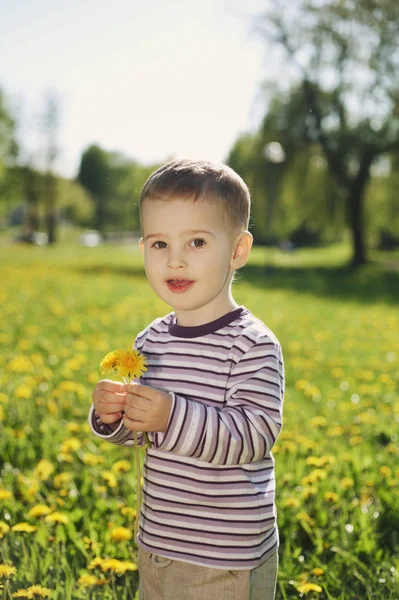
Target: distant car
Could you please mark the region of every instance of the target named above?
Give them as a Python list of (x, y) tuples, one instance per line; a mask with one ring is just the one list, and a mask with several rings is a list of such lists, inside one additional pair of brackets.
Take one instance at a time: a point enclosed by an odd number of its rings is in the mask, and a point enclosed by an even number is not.
[(29, 230), (25, 230), (19, 235), (14, 238), (16, 242), (21, 242), (40, 246), (44, 246), (48, 244), (48, 236), (46, 233), (37, 231)]
[(100, 233), (97, 231), (93, 230), (83, 233), (80, 237), (80, 243), (82, 246), (89, 247), (94, 247), (100, 245), (102, 241), (102, 237)]

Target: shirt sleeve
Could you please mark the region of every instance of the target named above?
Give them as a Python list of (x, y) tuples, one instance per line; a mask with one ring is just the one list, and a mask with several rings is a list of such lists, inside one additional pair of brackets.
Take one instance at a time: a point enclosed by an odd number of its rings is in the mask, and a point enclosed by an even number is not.
[(282, 412), (284, 393), (284, 367), (281, 347), (278, 342), (269, 338), (264, 338), (251, 346), (234, 366), (230, 374), (223, 408), (218, 408), (195, 401), (173, 393), (173, 404), (168, 426), (165, 433), (154, 433), (154, 447), (162, 451), (174, 453), (218, 465), (229, 465), (246, 464), (261, 460), (269, 455), (282, 427)]
[[(92, 405), (90, 409), (88, 419), (91, 430), (96, 436), (116, 445), (130, 446), (134, 446), (134, 442), (133, 431), (125, 427), (122, 420), (120, 420), (113, 424), (107, 424), (103, 423)], [(138, 445), (142, 447), (145, 443), (143, 432), (137, 432)], [(149, 436), (151, 438), (150, 433)]]

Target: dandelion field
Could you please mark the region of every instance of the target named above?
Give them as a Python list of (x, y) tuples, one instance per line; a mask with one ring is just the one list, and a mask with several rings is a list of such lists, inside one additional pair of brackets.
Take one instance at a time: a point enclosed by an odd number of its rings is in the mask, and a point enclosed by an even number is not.
[[(48, 249), (6, 245), (2, 249), (0, 343), (0, 599), (25, 598), (135, 600), (138, 585), (137, 550), (132, 541), (136, 496), (136, 475), (132, 450), (100, 441), (91, 434), (86, 420), (94, 384), (101, 378), (98, 365), (105, 354), (116, 347), (130, 348), (137, 333), (156, 317), (171, 310), (154, 296), (146, 281), (139, 252), (129, 247), (80, 248), (71, 244)], [(374, 599), (399, 600), (399, 473), (398, 448), (399, 312), (391, 287), (398, 282), (396, 273), (385, 274), (375, 265), (354, 276), (333, 269), (338, 255), (324, 249), (290, 256), (268, 255), (266, 250), (254, 248), (251, 262), (234, 285), (236, 302), (244, 304), (276, 333), (283, 346), (286, 372), (286, 390), (283, 431), (275, 447), (278, 519), (281, 541), (277, 599), (309, 598), (352, 600)], [(261, 267), (266, 257), (283, 267), (278, 271)], [(328, 278), (316, 263), (332, 265)]]

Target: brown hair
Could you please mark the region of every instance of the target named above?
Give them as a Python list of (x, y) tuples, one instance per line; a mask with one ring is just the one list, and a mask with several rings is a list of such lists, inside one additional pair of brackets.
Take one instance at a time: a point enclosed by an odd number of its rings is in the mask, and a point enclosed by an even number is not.
[(158, 199), (191, 199), (195, 201), (202, 198), (209, 201), (220, 202), (234, 229), (239, 231), (248, 229), (250, 214), (250, 194), (247, 186), (243, 180), (233, 169), (223, 164), (216, 164), (202, 160), (179, 159), (171, 161), (159, 168), (149, 177), (142, 190), (140, 197), (140, 218), (143, 203), (147, 200)]

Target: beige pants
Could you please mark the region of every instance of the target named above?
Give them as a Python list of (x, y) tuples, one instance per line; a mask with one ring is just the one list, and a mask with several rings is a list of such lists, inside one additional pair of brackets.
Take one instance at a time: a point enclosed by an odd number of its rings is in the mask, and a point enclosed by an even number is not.
[(223, 570), (203, 567), (179, 561), (171, 560), (148, 552), (140, 548), (139, 550), (138, 563), (140, 575), (139, 600), (274, 600), (278, 567), (278, 556), (277, 551), (258, 567), (252, 570)]

